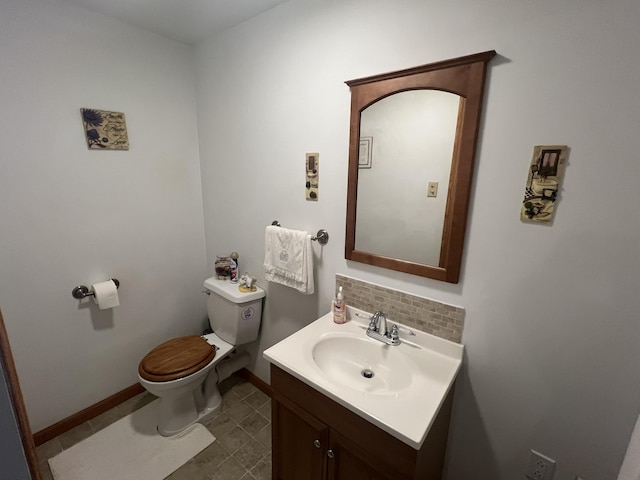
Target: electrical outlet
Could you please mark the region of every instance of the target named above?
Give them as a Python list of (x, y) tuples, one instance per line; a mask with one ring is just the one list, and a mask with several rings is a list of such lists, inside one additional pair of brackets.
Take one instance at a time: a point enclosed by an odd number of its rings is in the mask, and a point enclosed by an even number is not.
[(439, 182), (429, 182), (428, 185), (428, 189), (427, 196), (430, 197), (437, 197), (438, 183)]
[(531, 449), (529, 459), (526, 471), (526, 477), (532, 480), (552, 480), (555, 470), (556, 462), (552, 459)]

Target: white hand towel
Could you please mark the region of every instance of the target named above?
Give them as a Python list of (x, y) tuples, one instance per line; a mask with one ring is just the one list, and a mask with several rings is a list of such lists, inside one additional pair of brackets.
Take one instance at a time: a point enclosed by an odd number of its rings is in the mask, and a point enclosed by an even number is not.
[(314, 294), (313, 265), (313, 253), (311, 243), (311, 235), (304, 231), (298, 231), (275, 226), (267, 226), (265, 233), (265, 259), (264, 264), (266, 280), (288, 286), (306, 294)]
[(621, 469), (618, 476), (618, 480), (640, 480), (640, 417), (636, 422), (622, 465)]

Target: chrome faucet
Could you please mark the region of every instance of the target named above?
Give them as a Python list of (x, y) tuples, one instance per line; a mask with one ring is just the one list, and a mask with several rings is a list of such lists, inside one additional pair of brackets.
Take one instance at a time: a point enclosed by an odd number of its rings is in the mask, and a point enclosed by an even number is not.
[(383, 311), (379, 311), (373, 314), (372, 322), (378, 327), (374, 329), (381, 335), (386, 335), (387, 333), (386, 315)]
[(400, 341), (398, 331), (398, 326), (394, 324), (389, 332), (387, 325), (387, 319), (386, 314), (381, 311), (377, 311), (371, 316), (369, 325), (366, 332), (368, 336), (389, 345), (399, 345)]

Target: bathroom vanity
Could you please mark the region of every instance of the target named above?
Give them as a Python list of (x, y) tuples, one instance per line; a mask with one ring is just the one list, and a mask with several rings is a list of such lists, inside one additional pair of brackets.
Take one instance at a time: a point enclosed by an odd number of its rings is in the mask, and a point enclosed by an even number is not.
[(451, 410), (453, 384), (461, 363), (463, 349), (461, 345), (421, 332), (414, 332), (401, 326), (401, 345), (391, 346), (366, 336), (367, 321), (356, 317), (351, 310), (352, 320), (343, 325), (336, 325), (328, 314), (265, 351), (264, 355), (271, 363), (273, 480), (325, 479), (340, 480), (384, 480), (441, 479)]

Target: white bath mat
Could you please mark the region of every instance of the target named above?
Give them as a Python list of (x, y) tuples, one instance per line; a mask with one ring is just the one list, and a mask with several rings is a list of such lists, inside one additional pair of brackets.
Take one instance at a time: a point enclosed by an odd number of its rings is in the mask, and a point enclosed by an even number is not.
[(213, 442), (215, 438), (203, 425), (196, 423), (179, 434), (171, 437), (163, 437), (156, 430), (156, 416), (159, 399), (114, 423), (49, 460), (54, 480), (162, 480), (172, 473)]

